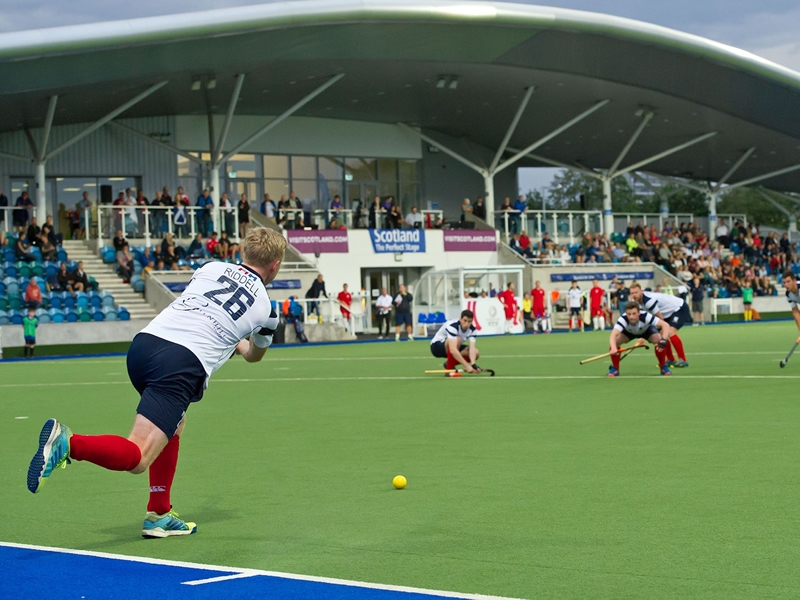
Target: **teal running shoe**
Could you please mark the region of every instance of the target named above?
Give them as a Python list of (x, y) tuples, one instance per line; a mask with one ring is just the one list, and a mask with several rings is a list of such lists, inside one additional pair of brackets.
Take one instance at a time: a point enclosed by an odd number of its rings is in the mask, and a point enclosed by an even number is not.
[(173, 536), (196, 534), (197, 526), (194, 522), (185, 522), (178, 518), (178, 513), (171, 509), (169, 512), (163, 515), (148, 511), (145, 518), (142, 531), (142, 537), (149, 538), (163, 538)]
[(38, 449), (30, 463), (27, 478), (27, 486), (30, 492), (37, 493), (41, 490), (49, 476), (58, 468), (65, 468), (67, 464), (72, 464), (69, 459), (71, 431), (68, 427), (62, 424), (55, 419), (49, 419), (44, 425), (40, 433)]
[(662, 377), (663, 376), (671, 376), (672, 374), (671, 370), (670, 370), (669, 366), (666, 365), (660, 369)]
[(618, 377), (620, 376), (620, 372), (618, 368), (617, 368), (612, 365), (611, 367), (610, 365), (609, 371), (607, 375), (607, 377)]
[(687, 361), (679, 360), (675, 362), (674, 362), (672, 366), (676, 368), (684, 368), (689, 367), (689, 363)]

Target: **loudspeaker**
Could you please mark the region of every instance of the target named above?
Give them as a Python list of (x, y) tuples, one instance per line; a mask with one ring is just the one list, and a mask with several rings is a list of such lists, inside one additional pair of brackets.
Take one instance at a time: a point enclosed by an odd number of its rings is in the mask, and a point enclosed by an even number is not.
[(113, 200), (112, 197), (112, 185), (100, 185), (100, 204), (111, 204)]

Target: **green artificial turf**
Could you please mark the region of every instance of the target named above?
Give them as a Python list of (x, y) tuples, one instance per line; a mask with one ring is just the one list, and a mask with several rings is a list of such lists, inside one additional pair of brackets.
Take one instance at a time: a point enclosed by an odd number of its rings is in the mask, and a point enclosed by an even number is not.
[[(482, 364), (498, 371), (495, 378), (450, 379), (422, 373), (442, 366), (430, 356), (427, 341), (275, 349), (257, 366), (235, 359), (214, 376), (204, 399), (189, 409), (172, 500), (181, 515), (198, 523), (198, 535), (154, 541), (138, 537), (149, 487), (145, 476), (105, 472), (90, 463), (75, 463), (56, 473), (37, 497), (26, 491), (25, 475), (43, 420), (54, 415), (79, 433), (129, 433), (138, 396), (127, 381), (124, 358), (0, 364), (0, 499), (4, 512), (0, 540), (520, 598), (796, 598), (800, 593), (800, 540), (798, 454), (800, 354), (783, 371), (777, 366), (798, 335), (792, 322), (684, 328), (681, 332), (692, 366), (660, 378), (652, 351), (639, 351), (623, 361), (621, 379), (605, 379), (606, 360), (579, 367), (579, 359), (607, 351), (607, 333), (481, 338)], [(398, 473), (409, 478), (406, 490), (393, 490), (390, 480)]]

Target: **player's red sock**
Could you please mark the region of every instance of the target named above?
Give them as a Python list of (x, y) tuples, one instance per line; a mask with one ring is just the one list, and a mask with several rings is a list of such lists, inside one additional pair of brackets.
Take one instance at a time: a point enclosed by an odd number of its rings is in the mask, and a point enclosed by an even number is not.
[(686, 361), (686, 358), (682, 342), (677, 335), (671, 335), (670, 340), (671, 344), (674, 345), (676, 351), (679, 357), (682, 361)]
[(611, 354), (610, 358), (613, 366), (614, 368), (619, 369), (620, 365), (620, 360), (621, 356), (619, 352), (618, 352), (614, 354)]
[(666, 347), (665, 350), (667, 360), (672, 361), (676, 360), (672, 351), (672, 347), (670, 343), (669, 339)]
[(170, 492), (176, 469), (179, 449), (179, 435), (174, 435), (169, 441), (161, 453), (149, 467), (150, 495), (147, 510), (162, 515), (166, 513), (171, 509)]
[(667, 358), (665, 349), (661, 349), (657, 344), (655, 347), (655, 354), (659, 363), (659, 367), (663, 368), (665, 366)]
[(455, 369), (459, 362), (454, 358), (452, 354), (448, 351), (447, 356), (446, 369), (450, 370), (451, 369)]
[(70, 440), (70, 458), (81, 461), (88, 461), (110, 470), (119, 471), (130, 471), (137, 467), (141, 461), (141, 450), (136, 444), (125, 438), (114, 435), (106, 435), (92, 436), (73, 434)]

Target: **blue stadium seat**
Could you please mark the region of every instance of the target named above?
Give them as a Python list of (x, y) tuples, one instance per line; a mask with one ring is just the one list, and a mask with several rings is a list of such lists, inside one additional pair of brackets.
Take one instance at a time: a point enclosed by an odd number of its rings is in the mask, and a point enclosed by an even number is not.
[(63, 323), (65, 319), (63, 313), (61, 309), (55, 308), (51, 308), (48, 312), (53, 323)]
[(55, 309), (60, 310), (63, 308), (63, 302), (59, 293), (50, 293), (50, 301), (51, 309)]
[(10, 320), (6, 311), (4, 310), (0, 310), (0, 325), (6, 325), (10, 324)]
[(66, 322), (73, 323), (78, 321), (78, 314), (74, 310), (68, 309), (64, 309), (63, 312)]
[(16, 325), (23, 325), (23, 315), (20, 311), (14, 310), (10, 310), (8, 313), (11, 324)]
[(94, 321), (99, 322), (103, 321), (105, 320), (105, 316), (101, 311), (97, 310), (96, 309), (93, 313), (92, 311), (92, 317)]
[(80, 292), (76, 292), (76, 306), (79, 310), (84, 311), (88, 309), (89, 305), (89, 299), (87, 295), (83, 292), (78, 291)]
[[(102, 304), (103, 308), (108, 308), (113, 307), (114, 303), (113, 296), (106, 292), (101, 292)], [(106, 293), (108, 295), (102, 295)]]
[(417, 320), (419, 324), (424, 324), (428, 322), (428, 315), (425, 313), (420, 313)]
[(44, 270), (44, 274), (45, 278), (52, 276), (56, 276), (59, 270), (59, 266), (56, 263), (50, 262), (43, 263)]
[(48, 313), (44, 312), (42, 315), (38, 316), (39, 322), (41, 324), (51, 323), (51, 319)]
[(94, 291), (90, 293), (89, 298), (90, 306), (95, 310), (99, 310), (102, 306), (102, 297), (98, 293)]
[(68, 292), (61, 292), (60, 296), (64, 310), (74, 310), (76, 302), (74, 297)]
[(117, 311), (117, 315), (120, 321), (129, 321), (131, 317), (130, 314), (126, 308), (122, 307), (118, 307)]
[(65, 250), (64, 251), (62, 247), (59, 247), (57, 253), (57, 258), (59, 263), (61, 262), (65, 262), (67, 259), (67, 254)]
[(105, 316), (106, 321), (116, 321), (118, 316), (116, 312), (113, 307), (105, 307), (101, 310)]

